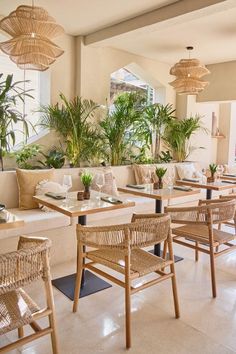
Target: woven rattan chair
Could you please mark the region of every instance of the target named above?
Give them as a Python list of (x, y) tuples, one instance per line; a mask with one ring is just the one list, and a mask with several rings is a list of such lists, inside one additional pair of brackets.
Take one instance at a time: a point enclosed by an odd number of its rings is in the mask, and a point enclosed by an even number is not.
[(198, 261), (198, 253), (199, 251), (210, 255), (211, 278), (212, 286), (212, 293), (213, 297), (216, 297), (215, 261), (215, 258), (219, 256), (235, 249), (236, 246), (230, 242), (235, 239), (235, 235), (215, 228), (218, 225), (233, 219), (235, 214), (235, 200), (228, 200), (226, 201), (218, 199), (217, 201), (201, 201), (201, 205), (193, 207), (173, 208), (175, 207), (166, 207), (165, 210), (171, 217), (172, 222), (176, 224), (184, 224), (183, 226), (179, 226), (175, 228), (172, 228), (172, 236), (175, 243), (188, 247), (195, 250), (195, 260)]
[[(8, 332), (17, 329), (18, 333), (19, 339), (12, 343), (0, 348), (0, 353), (5, 353), (50, 333), (52, 342), (53, 353), (58, 354), (58, 347), (56, 335), (54, 311), (54, 304), (51, 281), (49, 263), (49, 255), (50, 241), (44, 238), (24, 237), (20, 237), (17, 251), (0, 255), (0, 336)], [(41, 278), (44, 282), (46, 298), (46, 308), (40, 309), (36, 303), (31, 298), (22, 288)], [(49, 326), (42, 329), (36, 321), (44, 317), (48, 317), (49, 321)], [(24, 336), (23, 326), (30, 325), (34, 333), (26, 336)]]
[[(223, 195), (225, 196), (220, 196), (220, 199), (225, 201), (228, 200), (236, 200), (236, 194), (235, 194), (231, 193), (233, 194)], [(235, 228), (235, 234), (236, 232), (236, 212), (233, 219), (234, 220), (228, 221), (225, 223), (227, 225)]]
[[(176, 319), (179, 317), (179, 311), (172, 246), (172, 240), (170, 230), (170, 218), (167, 214), (159, 218), (157, 214), (152, 215), (145, 218), (142, 214), (142, 220), (127, 224), (101, 227), (85, 227), (77, 224), (78, 255), (76, 284), (73, 311), (77, 311), (82, 275), (82, 270), (86, 268), (95, 272), (113, 282), (121, 286), (125, 289), (126, 337), (126, 347), (131, 348), (131, 295), (143, 289), (147, 288), (160, 282), (172, 278), (172, 284)], [(144, 247), (153, 245), (166, 240), (168, 241), (168, 250), (171, 258), (168, 261), (153, 255), (142, 249)], [(157, 277), (153, 280), (149, 281), (137, 287), (132, 286), (132, 281), (150, 273), (156, 273)], [(100, 264), (103, 265), (122, 274), (125, 277), (123, 281), (95, 266)], [(83, 252), (85, 245), (97, 249), (87, 252)], [(170, 270), (165, 272), (163, 269), (169, 266)], [(85, 258), (92, 262), (85, 263)]]

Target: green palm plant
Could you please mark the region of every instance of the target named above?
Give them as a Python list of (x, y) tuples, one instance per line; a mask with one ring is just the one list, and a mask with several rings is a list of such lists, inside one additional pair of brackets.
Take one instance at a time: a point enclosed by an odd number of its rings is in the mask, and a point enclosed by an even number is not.
[(195, 133), (200, 130), (207, 132), (207, 131), (202, 125), (201, 118), (202, 117), (198, 116), (187, 118), (182, 120), (176, 119), (171, 120), (166, 127), (163, 137), (166, 147), (171, 150), (175, 159), (179, 162), (185, 161), (190, 154), (192, 152), (196, 149), (204, 147), (195, 147), (191, 145), (190, 140), (191, 136)]
[[(16, 124), (20, 122), (23, 128), (21, 133), (24, 133), (27, 138), (29, 134), (28, 125), (29, 124), (22, 113), (18, 110), (16, 106), (19, 100), (24, 102), (25, 97), (33, 97), (28, 93), (32, 90), (24, 90), (21, 86), (25, 81), (21, 81), (13, 82), (13, 75), (7, 75), (6, 79), (0, 81), (0, 160), (1, 170), (4, 171), (3, 158), (4, 154), (9, 151), (11, 147), (15, 145), (16, 135)], [(0, 80), (2, 79), (3, 75), (4, 74), (0, 74)]]
[(77, 96), (71, 100), (67, 100), (63, 94), (60, 94), (61, 104), (50, 105), (41, 107), (40, 111), (42, 114), (40, 125), (56, 131), (62, 136), (66, 143), (66, 154), (72, 166), (80, 166), (81, 161), (89, 161), (99, 154), (99, 149), (98, 134), (96, 128), (93, 127), (93, 120), (95, 115), (95, 111), (100, 106), (91, 100), (83, 99)]
[(155, 103), (148, 106), (144, 109), (144, 118), (142, 122), (141, 121), (140, 131), (143, 135), (146, 142), (152, 149), (152, 153), (154, 161), (160, 161), (161, 145), (161, 140), (166, 126), (175, 118), (174, 115), (175, 110), (171, 104), (164, 105), (159, 103)]
[(128, 157), (131, 149), (135, 143), (135, 139), (138, 123), (142, 117), (143, 107), (146, 99), (138, 93), (134, 92), (126, 92), (118, 95), (114, 102), (114, 109), (110, 113), (108, 109), (105, 119), (100, 122), (101, 134), (104, 150), (104, 155), (112, 165), (119, 165)]

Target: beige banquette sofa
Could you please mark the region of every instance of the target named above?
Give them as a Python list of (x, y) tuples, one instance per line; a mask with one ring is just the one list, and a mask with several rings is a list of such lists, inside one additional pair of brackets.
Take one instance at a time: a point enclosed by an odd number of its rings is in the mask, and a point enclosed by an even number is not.
[[(47, 237), (52, 240), (51, 264), (55, 264), (65, 262), (74, 259), (76, 255), (76, 244), (75, 227), (77, 220), (72, 220), (68, 217), (56, 212), (44, 212), (39, 209), (25, 210), (18, 209), (18, 188), (16, 175), (16, 171), (5, 171), (0, 173), (0, 203), (4, 203), (9, 211), (11, 211), (25, 221), (25, 225), (22, 228), (0, 231), (0, 254), (16, 248), (18, 235), (29, 235)], [(129, 222), (133, 212), (153, 212), (155, 200), (135, 196), (128, 194), (127, 198), (135, 201), (136, 205), (131, 208), (95, 214), (88, 217), (88, 224), (95, 224), (99, 225), (106, 224), (112, 224), (125, 222)], [(136, 183), (133, 166), (114, 166), (112, 170), (117, 186), (124, 186), (128, 183)], [(53, 180), (59, 183), (63, 182), (63, 175), (68, 174), (72, 175), (73, 186), (71, 190), (76, 190), (81, 189), (81, 184), (79, 176), (81, 169), (77, 168), (69, 169), (63, 169), (55, 170)], [(192, 202), (199, 199), (199, 195), (173, 200), (171, 203), (179, 204)], [(172, 168), (176, 171), (175, 164), (167, 164), (168, 168)], [(87, 168), (93, 170), (96, 168)], [(203, 191), (203, 196), (206, 194)]]

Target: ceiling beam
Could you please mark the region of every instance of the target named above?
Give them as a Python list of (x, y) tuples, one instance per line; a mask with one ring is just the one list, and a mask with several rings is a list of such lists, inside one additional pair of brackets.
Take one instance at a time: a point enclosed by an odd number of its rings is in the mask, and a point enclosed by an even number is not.
[(178, 17), (195, 12), (195, 16), (201, 15), (202, 10), (206, 11), (208, 7), (208, 9), (211, 13), (214, 11), (221, 11), (225, 8), (232, 7), (236, 6), (236, 0), (180, 0), (173, 3), (130, 19), (94, 32), (84, 36), (84, 44), (87, 45), (105, 41), (114, 37), (120, 36), (129, 33), (134, 32), (141, 31), (148, 27), (151, 28), (161, 23), (172, 20)]

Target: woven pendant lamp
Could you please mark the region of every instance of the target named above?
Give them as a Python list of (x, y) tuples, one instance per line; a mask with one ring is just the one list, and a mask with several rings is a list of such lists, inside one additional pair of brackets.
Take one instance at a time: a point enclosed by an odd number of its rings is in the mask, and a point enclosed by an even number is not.
[(64, 31), (62, 27), (56, 23), (54, 19), (50, 16), (46, 10), (40, 7), (35, 7), (32, 2), (32, 6), (26, 6), (24, 5), (20, 6), (14, 11), (0, 21), (0, 28), (14, 38), (12, 38), (10, 40), (0, 43), (0, 49), (5, 53), (9, 55), (11, 60), (17, 64), (19, 68), (43, 71), (48, 69), (51, 64), (55, 62), (56, 58), (63, 54), (63, 50), (51, 41), (51, 39), (63, 33)]
[(202, 80), (202, 77), (210, 73), (210, 72), (205, 66), (201, 64), (199, 60), (190, 58), (190, 51), (193, 50), (193, 47), (189, 47), (185, 48), (189, 51), (189, 59), (182, 59), (177, 63), (170, 69), (170, 74), (176, 76), (176, 79), (169, 84), (175, 89), (178, 94), (183, 94), (196, 95), (204, 89), (209, 83), (206, 81)]

